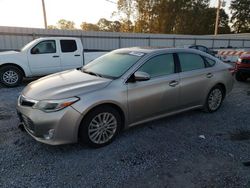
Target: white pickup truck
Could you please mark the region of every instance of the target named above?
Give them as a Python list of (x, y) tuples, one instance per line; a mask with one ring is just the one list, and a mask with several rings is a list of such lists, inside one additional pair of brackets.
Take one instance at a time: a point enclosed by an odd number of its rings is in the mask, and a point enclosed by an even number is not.
[(58, 72), (69, 69), (79, 68), (83, 66), (84, 62), (83, 47), (80, 39), (76, 38), (64, 37), (49, 37), (47, 38), (40, 38), (32, 41), (26, 45), (19, 51), (14, 51), (0, 52), (0, 82), (4, 85), (8, 87), (13, 87), (19, 85), (24, 77), (31, 77), (47, 75), (53, 73)]

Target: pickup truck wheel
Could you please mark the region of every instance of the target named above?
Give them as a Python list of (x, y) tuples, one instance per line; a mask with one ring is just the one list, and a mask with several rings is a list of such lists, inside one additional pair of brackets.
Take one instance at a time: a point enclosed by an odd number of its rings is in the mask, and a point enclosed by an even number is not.
[(237, 81), (241, 82), (245, 82), (247, 80), (247, 76), (239, 72), (237, 72), (235, 77)]
[(22, 71), (16, 67), (14, 66), (5, 66), (0, 69), (0, 81), (4, 86), (9, 87), (13, 87), (17, 86), (22, 82), (23, 76)]
[(79, 131), (80, 141), (79, 139), (80, 142), (88, 145), (95, 148), (102, 147), (112, 142), (117, 135), (120, 131), (121, 125), (121, 118), (119, 114), (116, 110), (111, 107), (107, 106), (101, 106), (94, 109), (87, 114), (82, 123)]

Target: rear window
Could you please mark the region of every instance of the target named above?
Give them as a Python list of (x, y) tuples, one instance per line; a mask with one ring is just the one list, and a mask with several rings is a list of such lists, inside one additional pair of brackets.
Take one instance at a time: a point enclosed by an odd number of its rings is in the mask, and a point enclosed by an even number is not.
[(77, 50), (77, 48), (76, 41), (74, 40), (60, 40), (61, 47), (61, 51), (65, 53), (69, 52), (73, 52)]

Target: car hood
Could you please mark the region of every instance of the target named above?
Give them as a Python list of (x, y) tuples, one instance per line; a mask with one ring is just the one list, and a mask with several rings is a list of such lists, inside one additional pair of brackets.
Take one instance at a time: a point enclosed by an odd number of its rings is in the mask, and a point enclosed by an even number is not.
[(50, 75), (37, 80), (33, 82), (26, 86), (22, 92), (22, 95), (29, 98), (37, 100), (56, 99), (60, 99), (67, 98), (75, 96), (80, 96), (85, 93), (86, 93), (103, 88), (109, 84), (112, 80), (95, 76), (90, 75), (83, 72), (79, 70), (70, 70)]

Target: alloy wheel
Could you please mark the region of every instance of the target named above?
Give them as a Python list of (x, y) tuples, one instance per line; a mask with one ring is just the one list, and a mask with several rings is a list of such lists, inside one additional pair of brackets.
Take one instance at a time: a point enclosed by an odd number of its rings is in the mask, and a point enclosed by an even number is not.
[(223, 97), (222, 91), (219, 89), (217, 88), (211, 91), (209, 96), (208, 99), (208, 104), (209, 108), (213, 111), (217, 110), (220, 107)]
[(117, 121), (115, 117), (112, 113), (106, 112), (102, 113), (101, 113), (95, 116), (91, 121), (88, 128), (88, 134), (89, 138), (93, 143), (98, 144), (102, 144), (106, 143), (110, 140), (112, 139), (116, 132), (117, 126)]
[(12, 70), (7, 70), (9, 71), (4, 72), (2, 78), (4, 82), (11, 85), (17, 83), (19, 78), (18, 73), (16, 73), (16, 72)]

